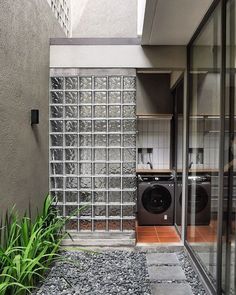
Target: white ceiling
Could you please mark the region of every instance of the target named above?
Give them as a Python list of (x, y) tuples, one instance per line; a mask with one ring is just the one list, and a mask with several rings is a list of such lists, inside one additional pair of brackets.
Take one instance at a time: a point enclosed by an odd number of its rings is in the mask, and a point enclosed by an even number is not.
[(205, 14), (209, 8), (213, 1), (214, 0), (147, 0), (145, 13), (142, 40), (142, 44), (153, 45), (187, 45), (196, 29), (200, 23)]

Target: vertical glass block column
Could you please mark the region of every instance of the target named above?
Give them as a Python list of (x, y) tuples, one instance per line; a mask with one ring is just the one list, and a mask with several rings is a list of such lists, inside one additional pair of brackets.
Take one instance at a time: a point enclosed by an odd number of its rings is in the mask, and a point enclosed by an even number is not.
[(63, 216), (73, 216), (66, 226), (67, 230), (83, 232), (112, 232), (133, 231), (135, 221), (134, 210), (136, 199), (136, 77), (119, 75), (78, 75), (70, 76), (63, 75), (50, 77), (50, 194), (56, 197), (59, 213)]

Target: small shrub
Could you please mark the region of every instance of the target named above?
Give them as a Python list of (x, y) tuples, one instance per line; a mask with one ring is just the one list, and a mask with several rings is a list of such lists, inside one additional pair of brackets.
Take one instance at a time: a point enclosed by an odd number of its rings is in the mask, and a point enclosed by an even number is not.
[(53, 206), (54, 200), (48, 195), (45, 200), (42, 211), (38, 213), (35, 221), (32, 221), (31, 217), (25, 216), (20, 218), (14, 208), (12, 211), (6, 213), (5, 219), (1, 221), (0, 228), (0, 295), (21, 295), (28, 294), (39, 282), (39, 280), (43, 278), (51, 263), (59, 258), (58, 252), (62, 239), (64, 239), (67, 233), (62, 230), (68, 218), (57, 217), (57, 209)]

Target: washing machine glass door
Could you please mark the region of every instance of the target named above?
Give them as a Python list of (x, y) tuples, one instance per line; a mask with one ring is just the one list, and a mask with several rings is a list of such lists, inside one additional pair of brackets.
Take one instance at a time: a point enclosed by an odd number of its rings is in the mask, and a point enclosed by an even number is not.
[(149, 212), (155, 214), (160, 214), (166, 211), (171, 205), (172, 200), (170, 192), (165, 187), (158, 185), (154, 185), (149, 187), (144, 191), (142, 198), (142, 203), (144, 208)]
[[(199, 184), (199, 185), (194, 184), (188, 186), (188, 211), (190, 214), (193, 210), (191, 209), (194, 208), (195, 213), (198, 213), (205, 209), (207, 205), (209, 200), (209, 196), (206, 190)], [(179, 201), (181, 206), (182, 206), (182, 193), (181, 193)], [(194, 201), (194, 205), (193, 203)]]

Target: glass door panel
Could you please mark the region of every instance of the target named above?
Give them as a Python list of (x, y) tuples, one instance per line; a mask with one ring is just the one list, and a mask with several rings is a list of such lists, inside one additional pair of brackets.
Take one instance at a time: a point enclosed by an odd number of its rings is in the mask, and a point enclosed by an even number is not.
[(189, 113), (189, 132), (188, 136), (189, 146), (188, 154), (189, 160), (188, 180), (187, 225), (187, 242), (194, 255), (202, 266), (211, 279), (214, 285), (216, 280), (217, 252), (217, 230), (219, 189), (218, 185), (219, 171), (220, 124), (220, 77), (221, 55), (221, 12), (220, 5), (218, 5), (207, 22), (203, 27), (190, 49), (190, 90)]

